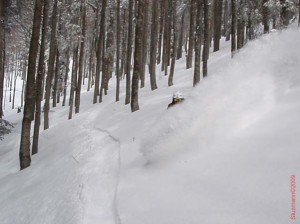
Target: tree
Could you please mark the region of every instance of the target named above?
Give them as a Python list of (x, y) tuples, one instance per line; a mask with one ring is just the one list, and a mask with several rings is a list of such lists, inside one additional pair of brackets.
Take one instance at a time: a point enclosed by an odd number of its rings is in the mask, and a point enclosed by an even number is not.
[(210, 4), (208, 0), (204, 0), (204, 38), (203, 61), (203, 76), (204, 78), (207, 77), (208, 73), (208, 68), (207, 70), (208, 64), (210, 44)]
[(193, 86), (196, 86), (200, 81), (200, 70), (201, 54), (202, 36), (202, 19), (203, 15), (202, 11), (203, 5), (203, 0), (199, 0), (197, 3), (197, 8), (196, 31), (196, 35), (195, 54), (195, 60), (194, 75)]
[(188, 69), (192, 67), (192, 63), (193, 57), (194, 46), (195, 42), (194, 43), (195, 35), (194, 37), (195, 27), (195, 10), (197, 7), (197, 0), (191, 0), (190, 11), (190, 23), (189, 38), (189, 42), (188, 51), (186, 68)]
[(54, 71), (55, 59), (57, 47), (56, 32), (57, 34), (57, 25), (58, 5), (58, 0), (54, 0), (52, 16), (51, 20), (51, 34), (50, 47), (49, 60), (48, 71), (46, 81), (45, 95), (44, 112), (44, 130), (48, 129), (49, 127), (49, 117), (50, 103), (51, 89)]
[(232, 16), (231, 21), (231, 57), (235, 57), (234, 56), (236, 49), (236, 0), (231, 0), (231, 18)]
[(117, 32), (116, 55), (116, 102), (120, 101), (119, 100), (120, 90), (120, 78), (121, 74), (120, 69), (120, 52), (121, 34), (121, 28), (120, 13), (120, 9), (121, 1), (119, 0), (117, 0), (117, 8), (116, 12), (117, 16)]
[(80, 45), (79, 65), (78, 78), (77, 82), (77, 86), (75, 98), (75, 113), (79, 113), (80, 106), (80, 102), (81, 88), (83, 76), (84, 59), (85, 53), (85, 46), (86, 28), (86, 2), (87, 1), (83, 0), (81, 2), (81, 10), (82, 28), (82, 33)]
[(5, 55), (5, 19), (4, 12), (5, 6), (4, 1), (0, 1), (0, 119), (2, 119), (3, 115), (3, 110), (2, 106), (3, 104), (4, 80), (4, 69), (5, 59), (4, 61)]
[(220, 48), (221, 31), (222, 17), (222, 10), (223, 0), (216, 0), (218, 1), (214, 1), (214, 24), (213, 29), (214, 27), (214, 34), (213, 38), (214, 44), (214, 52), (218, 51)]
[(269, 33), (269, 10), (267, 6), (266, 7), (266, 2), (267, 4), (268, 0), (263, 0), (262, 5), (263, 3), (262, 9), (263, 7), (263, 11), (262, 13), (263, 17), (264, 33)]
[(22, 124), (21, 136), (19, 156), (20, 162), (20, 166), (21, 170), (26, 168), (30, 166), (31, 162), (30, 149), (30, 141), (31, 123), (34, 118), (35, 100), (35, 80), (36, 64), (36, 60), (38, 52), (38, 46), (40, 33), (40, 29), (42, 17), (42, 0), (36, 0), (35, 3), (33, 22), (32, 34), (29, 51), (28, 65), (27, 80), (25, 100), (24, 113)]
[[(94, 93), (93, 102), (94, 104), (98, 102), (97, 101), (99, 94), (100, 76), (101, 67), (102, 53), (104, 40), (105, 34), (105, 20), (106, 12), (107, 0), (103, 0), (102, 3), (101, 10), (101, 14), (100, 27), (98, 40), (97, 44), (96, 59), (97, 57), (96, 69), (95, 82)], [(99, 16), (98, 13), (97, 16)]]
[(137, 0), (137, 10), (138, 12), (136, 20), (137, 20), (136, 27), (135, 42), (134, 63), (134, 67), (132, 81), (131, 105), (131, 111), (134, 112), (138, 110), (139, 110), (138, 98), (139, 80), (140, 75), (142, 71), (143, 59), (143, 27), (144, 11), (144, 7), (146, 7), (145, 0)]
[(168, 80), (168, 86), (172, 86), (173, 85), (173, 81), (175, 66), (176, 61), (177, 57), (176, 52), (177, 54), (177, 43), (178, 45), (177, 36), (178, 36), (177, 31), (177, 2), (175, 1), (173, 2), (172, 3), (172, 12), (173, 24), (173, 42), (172, 53), (173, 51), (172, 57), (170, 73)]
[(128, 33), (127, 47), (126, 66), (126, 72), (125, 70), (126, 78), (126, 91), (125, 104), (129, 104), (130, 102), (130, 94), (131, 80), (131, 76), (130, 72), (131, 68), (132, 48), (133, 30), (133, 5), (134, 1), (133, 0), (129, 0), (129, 9), (128, 7), (129, 12), (129, 16)]
[(158, 31), (158, 10), (157, 12), (158, 5), (158, 1), (153, 1), (152, 6), (152, 15), (151, 34), (150, 53), (150, 62), (149, 66), (150, 78), (151, 89), (152, 91), (156, 89), (157, 89), (156, 76), (156, 61), (157, 51)]
[(37, 153), (38, 151), (39, 134), (40, 128), (41, 106), (43, 88), (43, 84), (45, 73), (45, 59), (46, 43), (48, 28), (48, 20), (49, 4), (49, 0), (44, 0), (43, 13), (42, 35), (41, 40), (39, 57), (38, 68), (36, 86), (36, 107), (35, 114), (34, 133), (33, 138), (32, 153), (33, 155)]

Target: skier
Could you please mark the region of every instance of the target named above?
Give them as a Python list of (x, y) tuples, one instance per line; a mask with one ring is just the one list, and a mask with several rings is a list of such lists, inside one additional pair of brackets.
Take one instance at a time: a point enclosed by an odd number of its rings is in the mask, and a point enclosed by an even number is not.
[(184, 99), (182, 92), (178, 91), (177, 91), (173, 93), (173, 97), (172, 101), (168, 106), (169, 109), (171, 107), (178, 103), (182, 102)]

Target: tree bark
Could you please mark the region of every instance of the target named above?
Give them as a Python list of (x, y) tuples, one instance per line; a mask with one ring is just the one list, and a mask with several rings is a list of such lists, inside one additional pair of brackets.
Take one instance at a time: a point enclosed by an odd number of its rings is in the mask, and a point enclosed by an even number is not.
[(24, 113), (22, 125), (19, 156), (20, 162), (20, 170), (24, 169), (30, 166), (31, 162), (30, 149), (30, 141), (31, 123), (34, 118), (35, 100), (35, 82), (36, 62), (38, 51), (40, 33), (40, 29), (42, 17), (42, 6), (43, 0), (36, 0), (35, 3), (33, 22), (32, 34), (29, 51), (27, 79), (26, 91), (25, 100)]
[(69, 103), (69, 114), (68, 118), (69, 120), (72, 119), (73, 110), (74, 100), (74, 94), (77, 87), (77, 79), (78, 61), (78, 46), (77, 46), (74, 51), (73, 56), (72, 77), (71, 80), (71, 82), (70, 96)]
[(62, 106), (65, 106), (67, 92), (68, 78), (69, 71), (70, 57), (70, 47), (67, 48), (66, 56), (67, 62), (66, 60), (65, 71), (64, 81), (63, 94), (63, 99)]
[(263, 0), (262, 5), (263, 3), (262, 7), (263, 9), (262, 13), (263, 17), (264, 33), (269, 33), (269, 12), (268, 7), (264, 6), (266, 5), (264, 4), (268, 2), (268, 0)]
[(131, 68), (132, 48), (133, 30), (133, 5), (134, 1), (133, 0), (129, 0), (129, 16), (128, 33), (127, 48), (126, 74), (126, 92), (125, 103), (126, 105), (130, 103), (130, 96), (131, 80), (131, 76), (130, 72)]
[(117, 0), (117, 8), (116, 12), (117, 16), (117, 25), (116, 23), (117, 29), (117, 38), (116, 49), (116, 73), (116, 102), (120, 101), (119, 100), (120, 90), (120, 52), (121, 34), (121, 29), (120, 12), (120, 7), (121, 1), (119, 0)]
[(85, 46), (86, 28), (86, 1), (84, 0), (82, 0), (81, 4), (82, 16), (81, 14), (82, 22), (82, 35), (80, 45), (79, 65), (78, 78), (77, 82), (77, 86), (75, 98), (75, 113), (79, 113), (80, 107), (80, 102), (81, 90), (83, 75), (84, 60), (85, 54)]
[(195, 62), (194, 75), (193, 86), (196, 86), (200, 81), (200, 70), (201, 54), (202, 36), (202, 19), (203, 15), (202, 11), (203, 5), (203, 0), (199, 0), (197, 3), (197, 8), (196, 31), (196, 35), (195, 54)]
[(188, 50), (187, 61), (186, 68), (188, 69), (192, 67), (192, 63), (193, 57), (194, 48), (195, 40), (194, 42), (195, 36), (194, 37), (195, 27), (195, 10), (197, 7), (197, 0), (191, 0), (190, 13), (190, 22), (189, 39), (189, 43)]
[(173, 1), (172, 4), (172, 8), (173, 16), (172, 14), (173, 22), (173, 52), (171, 64), (170, 73), (168, 80), (168, 86), (172, 86), (173, 85), (173, 81), (175, 66), (176, 61), (177, 57), (176, 53), (177, 53), (177, 35), (178, 37), (177, 30), (177, 6), (176, 1)]
[(97, 101), (99, 95), (100, 77), (101, 68), (102, 54), (103, 46), (105, 35), (105, 20), (106, 12), (107, 0), (103, 0), (102, 3), (101, 13), (100, 30), (97, 46), (96, 56), (97, 58), (96, 69), (95, 82), (94, 93), (93, 102), (94, 104), (98, 102)]
[(222, 16), (222, 10), (223, 0), (216, 0), (214, 4), (214, 34), (213, 38), (214, 44), (214, 52), (219, 51), (220, 47), (221, 32)]
[(59, 52), (57, 48), (56, 50), (56, 57), (55, 62), (54, 77), (54, 81), (52, 95), (52, 107), (54, 108), (56, 107), (57, 99), (58, 84), (59, 74)]
[(5, 60), (4, 62), (5, 56), (5, 5), (3, 0), (1, 0), (0, 3), (0, 120), (3, 116), (3, 102), (4, 84), (4, 68)]
[(138, 11), (136, 29), (135, 42), (134, 63), (134, 68), (132, 80), (132, 85), (131, 106), (131, 111), (134, 112), (138, 110), (139, 110), (138, 98), (139, 80), (139, 74), (141, 74), (142, 67), (141, 67), (143, 63), (143, 27), (144, 14), (145, 0), (137, 0), (137, 7)]
[(145, 85), (145, 69), (147, 57), (148, 37), (149, 33), (148, 32), (149, 7), (149, 0), (144, 0), (145, 2), (144, 12), (143, 29), (144, 29), (143, 34), (143, 63), (142, 67), (141, 78), (140, 76), (141, 83), (140, 87), (143, 88)]
[(207, 77), (208, 73), (208, 65), (207, 67), (209, 57), (210, 41), (210, 4), (208, 0), (204, 0), (204, 40), (203, 59), (203, 78)]
[(152, 15), (151, 34), (150, 53), (150, 62), (149, 66), (150, 78), (151, 89), (152, 91), (156, 89), (157, 89), (156, 76), (156, 60), (157, 52), (158, 30), (158, 10), (157, 12), (158, 5), (158, 1), (153, 1), (152, 10)]
[(48, 129), (49, 127), (49, 117), (50, 103), (51, 89), (52, 79), (53, 81), (54, 68), (55, 58), (57, 45), (56, 41), (57, 23), (58, 0), (54, 0), (53, 10), (52, 14), (51, 35), (50, 46), (49, 61), (48, 72), (46, 80), (45, 96), (44, 113), (44, 130)]
[(233, 58), (236, 51), (236, 0), (231, 0), (231, 15), (232, 19), (231, 30), (231, 57)]
[(37, 77), (36, 88), (36, 105), (35, 116), (34, 131), (33, 140), (32, 151), (32, 155), (38, 153), (39, 133), (40, 129), (41, 111), (41, 106), (43, 87), (43, 83), (45, 75), (45, 58), (46, 44), (48, 29), (48, 20), (49, 4), (49, 0), (44, 0), (43, 17), (42, 34), (40, 48)]

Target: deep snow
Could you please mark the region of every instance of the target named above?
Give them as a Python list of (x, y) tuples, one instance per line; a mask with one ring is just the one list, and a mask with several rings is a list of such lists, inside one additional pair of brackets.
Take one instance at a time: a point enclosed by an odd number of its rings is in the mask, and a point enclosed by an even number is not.
[[(281, 32), (276, 32), (251, 42), (231, 60), (228, 43), (223, 43), (223, 49), (219, 52), (211, 54), (209, 65), (209, 77), (201, 82), (196, 88), (192, 88), (193, 69), (185, 70), (185, 60), (178, 61), (175, 76), (175, 86), (167, 88), (167, 78), (159, 73), (158, 90), (151, 92), (149, 85), (140, 91), (140, 111), (131, 114), (129, 106), (123, 106), (124, 92), (119, 103), (114, 102), (114, 80), (111, 84), (111, 93), (104, 98), (104, 104), (91, 105), (92, 93), (83, 92), (81, 112), (70, 121), (67, 120), (68, 108), (56, 107), (51, 114), (50, 129), (41, 133), (40, 153), (33, 158), (32, 166), (19, 173), (18, 156), (21, 115), (6, 111), (6, 119), (12, 121), (16, 127), (0, 144), (0, 224), (38, 224), (43, 223), (68, 224), (81, 223), (92, 224), (96, 223), (149, 224), (197, 224), (234, 224), (265, 224), (269, 223), (276, 224), (291, 223), (290, 217), (291, 209), (290, 175), (300, 176), (299, 150), (300, 144), (300, 75), (300, 32), (298, 28)], [(168, 110), (166, 108), (175, 90), (183, 90), (186, 99), (184, 103)], [(123, 91), (125, 82), (122, 82)]]

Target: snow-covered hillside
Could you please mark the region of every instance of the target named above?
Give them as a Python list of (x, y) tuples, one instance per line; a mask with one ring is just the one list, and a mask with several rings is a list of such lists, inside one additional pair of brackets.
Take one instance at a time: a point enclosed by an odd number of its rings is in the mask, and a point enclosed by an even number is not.
[[(234, 224), (283, 224), (290, 223), (291, 203), (290, 180), (291, 175), (300, 176), (300, 62), (300, 32), (298, 28), (285, 31), (272, 33), (250, 43), (231, 60), (228, 43), (224, 43), (221, 51), (211, 54), (209, 65), (209, 77), (201, 81), (200, 85), (193, 89), (192, 82), (193, 70), (185, 70), (185, 60), (178, 61), (175, 76), (175, 84), (172, 88), (167, 87), (167, 77), (159, 75), (159, 89), (151, 93), (149, 85), (140, 91), (140, 110), (132, 114), (129, 107), (124, 105), (124, 91), (120, 102), (114, 103), (114, 94), (109, 94), (102, 104), (92, 105), (92, 92), (83, 93), (81, 112), (70, 121), (67, 120), (68, 108), (58, 107), (51, 112), (51, 129), (41, 132), (40, 152), (33, 159), (32, 165), (23, 171), (19, 172), (18, 155), (21, 120), (21, 115), (6, 111), (6, 119), (11, 121), (15, 126), (12, 133), (4, 138), (0, 143), (0, 224), (97, 224), (121, 223), (126, 224)], [(174, 90), (182, 90), (185, 95), (185, 102), (171, 109), (166, 109)], [(114, 93), (114, 85), (112, 81), (110, 91)], [(123, 91), (125, 84), (123, 80), (122, 85)]]

